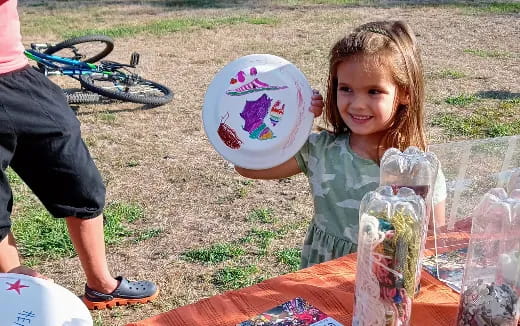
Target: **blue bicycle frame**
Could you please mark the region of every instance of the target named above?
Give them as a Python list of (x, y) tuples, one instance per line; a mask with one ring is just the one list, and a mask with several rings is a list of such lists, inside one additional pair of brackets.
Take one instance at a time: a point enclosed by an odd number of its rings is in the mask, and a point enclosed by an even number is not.
[(32, 49), (26, 49), (24, 53), (26, 57), (37, 62), (41, 72), (47, 75), (64, 75), (78, 80), (81, 84), (82, 89), (110, 98), (125, 101), (145, 104), (160, 105), (170, 102), (173, 97), (173, 93), (165, 86), (161, 84), (141, 78), (139, 75), (131, 72), (128, 68), (135, 68), (139, 60), (139, 54), (133, 53), (129, 65), (111, 61), (103, 61), (99, 64), (95, 64), (45, 53), (40, 52), (38, 45), (31, 45)]
[[(82, 75), (90, 74), (95, 73), (112, 74), (112, 72), (101, 69), (100, 66), (94, 64), (52, 55), (44, 54), (32, 49), (27, 49), (23, 52), (28, 58), (37, 62), (51, 69), (53, 69), (47, 73), (51, 75), (56, 74), (70, 76), (72, 77)], [(55, 70), (56, 72), (52, 71)]]

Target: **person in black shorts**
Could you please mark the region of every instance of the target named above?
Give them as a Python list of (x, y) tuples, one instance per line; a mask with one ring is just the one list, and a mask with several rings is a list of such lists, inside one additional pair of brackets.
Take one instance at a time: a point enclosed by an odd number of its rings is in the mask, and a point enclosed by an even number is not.
[[(1, 166), (0, 181), (0, 272), (17, 273), (46, 278), (38, 272), (21, 265), (14, 237), (12, 233), (10, 216), (13, 204), (13, 197), (5, 171), (9, 165), (30, 188), (52, 215), (57, 218), (65, 218), (70, 237), (76, 250), (87, 280), (83, 300), (89, 309), (99, 309), (132, 303), (145, 303), (154, 299), (158, 293), (157, 285), (149, 281), (130, 281), (123, 277), (112, 278), (108, 268), (103, 233), (103, 210), (105, 202), (105, 187), (99, 172), (81, 136), (80, 123), (68, 105), (62, 90), (45, 76), (29, 66), (23, 55), (16, 0), (0, 0), (0, 67), (0, 162)], [(19, 33), (13, 36), (13, 30)]]

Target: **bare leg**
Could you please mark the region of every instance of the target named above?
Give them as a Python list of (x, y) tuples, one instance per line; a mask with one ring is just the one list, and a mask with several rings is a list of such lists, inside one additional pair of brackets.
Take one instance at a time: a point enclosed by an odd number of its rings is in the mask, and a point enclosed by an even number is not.
[(15, 268), (20, 266), (20, 261), (17, 249), (15, 240), (11, 232), (0, 242), (0, 272), (5, 273), (10, 271)]
[(82, 219), (74, 217), (67, 217), (66, 221), (70, 236), (78, 255), (87, 280), (87, 285), (94, 290), (104, 293), (110, 293), (114, 291), (118, 285), (118, 281), (112, 277), (109, 271), (106, 256), (103, 229), (103, 216), (102, 215), (91, 219)]
[(7, 236), (0, 242), (0, 273), (15, 273), (27, 275), (47, 279), (46, 277), (36, 271), (24, 266), (21, 266), (19, 256), (14, 237), (10, 231)]

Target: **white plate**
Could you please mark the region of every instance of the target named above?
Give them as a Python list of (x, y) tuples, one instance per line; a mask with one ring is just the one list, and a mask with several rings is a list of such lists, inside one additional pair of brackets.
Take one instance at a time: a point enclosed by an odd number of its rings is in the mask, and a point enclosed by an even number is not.
[(75, 295), (66, 289), (50, 281), (19, 274), (7, 273), (0, 273), (0, 325), (60, 326), (91, 326), (93, 323), (91, 315), (84, 303)]
[(285, 59), (270, 54), (254, 54), (239, 58), (225, 66), (214, 78), (206, 92), (202, 115), (206, 135), (217, 152), (227, 160), (238, 166), (251, 169), (265, 169), (279, 165), (295, 155), (309, 137), (315, 115), (309, 111), (312, 93), (311, 88), (302, 72), (295, 66)]

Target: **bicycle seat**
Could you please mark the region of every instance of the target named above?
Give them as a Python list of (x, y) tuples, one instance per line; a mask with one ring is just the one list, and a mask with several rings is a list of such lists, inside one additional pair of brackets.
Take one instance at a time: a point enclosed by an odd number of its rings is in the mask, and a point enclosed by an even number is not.
[(132, 52), (130, 60), (130, 64), (124, 64), (113, 61), (105, 60), (101, 61), (102, 66), (106, 68), (116, 69), (120, 68), (125, 67), (135, 68), (139, 62), (140, 55), (136, 52)]

